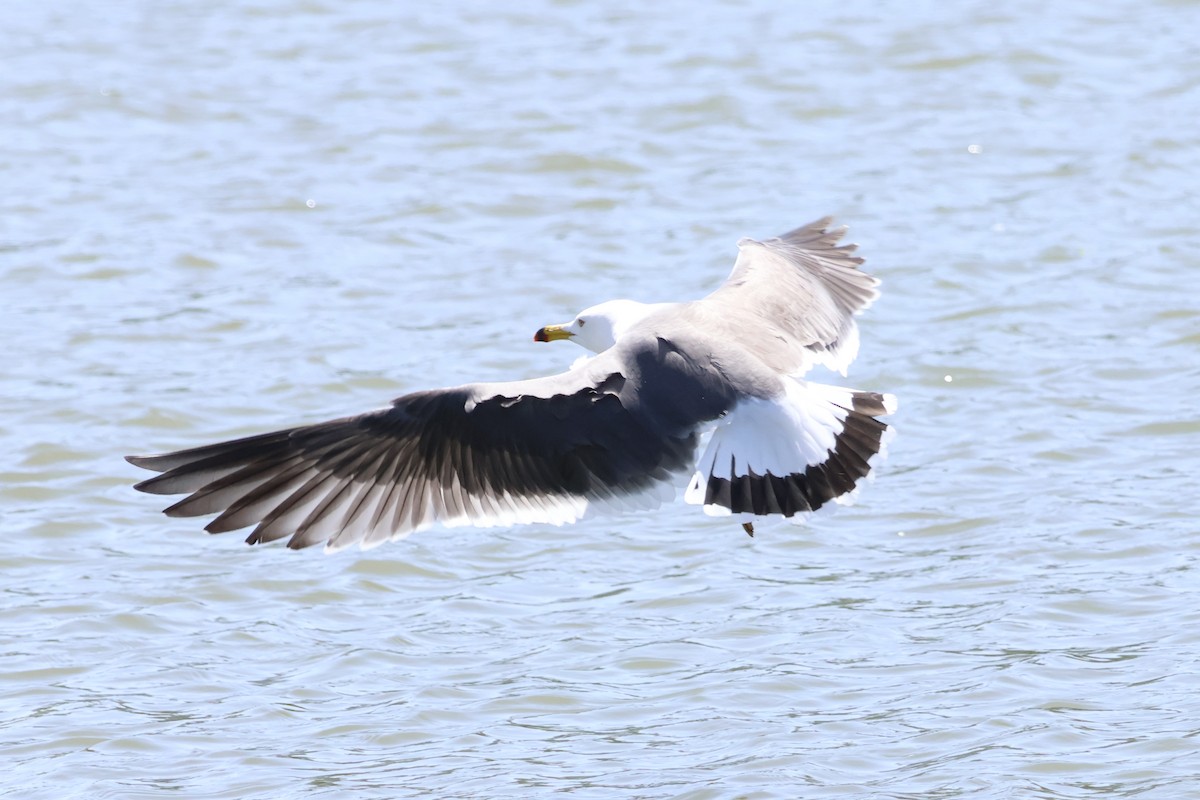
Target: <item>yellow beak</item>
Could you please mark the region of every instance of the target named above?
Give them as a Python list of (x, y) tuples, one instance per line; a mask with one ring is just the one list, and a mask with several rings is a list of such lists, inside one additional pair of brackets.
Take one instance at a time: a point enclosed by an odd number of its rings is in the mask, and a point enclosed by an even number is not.
[(561, 325), (548, 325), (538, 330), (534, 335), (533, 340), (536, 342), (548, 342), (568, 339), (576, 334), (572, 332), (568, 331)]

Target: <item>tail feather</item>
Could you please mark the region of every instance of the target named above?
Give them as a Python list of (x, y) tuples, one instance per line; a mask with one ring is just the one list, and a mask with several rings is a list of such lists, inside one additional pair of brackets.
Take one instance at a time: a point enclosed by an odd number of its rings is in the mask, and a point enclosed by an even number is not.
[(786, 393), (777, 399), (743, 402), (724, 419), (711, 438), (685, 495), (686, 502), (701, 505), (709, 515), (781, 515), (789, 518), (815, 511), (831, 501), (844, 501), (870, 473), (872, 459), (883, 451), (889, 426), (876, 418), (895, 412), (896, 400), (890, 395), (789, 380)]

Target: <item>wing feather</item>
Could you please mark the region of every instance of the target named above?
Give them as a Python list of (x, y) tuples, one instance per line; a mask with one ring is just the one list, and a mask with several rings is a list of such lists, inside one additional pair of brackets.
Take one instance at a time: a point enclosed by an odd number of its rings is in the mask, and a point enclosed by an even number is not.
[[(255, 525), (247, 541), (257, 544), (291, 536), (288, 546), (300, 549), (323, 541), (331, 550), (357, 543), (367, 547), (435, 524), (485, 526), (523, 522), (561, 523), (576, 520), (593, 504), (642, 494), (690, 467), (700, 426), (727, 410), (733, 400), (729, 392), (714, 388), (719, 376), (699, 369), (684, 373), (666, 364), (648, 364), (660, 349), (656, 341), (642, 341), (609, 351), (562, 375), (522, 382), (474, 385), (405, 395), (387, 408), (365, 414), (157, 456), (130, 457), (130, 462), (165, 472), (138, 485), (152, 493), (189, 493), (168, 510), (174, 516), (219, 515), (206, 526), (213, 533)], [(702, 403), (691, 402), (684, 417), (670, 399), (680, 395), (716, 398)]]
[(739, 255), (727, 282), (699, 303), (707, 307), (707, 316), (730, 338), (742, 340), (772, 368), (795, 377), (806, 372), (815, 364), (822, 364), (844, 374), (858, 351), (858, 334), (854, 316), (868, 307), (878, 295), (878, 280), (859, 269), (864, 259), (853, 254), (857, 245), (839, 245), (846, 228), (829, 229), (833, 219), (827, 217), (763, 242), (743, 238), (739, 243)]

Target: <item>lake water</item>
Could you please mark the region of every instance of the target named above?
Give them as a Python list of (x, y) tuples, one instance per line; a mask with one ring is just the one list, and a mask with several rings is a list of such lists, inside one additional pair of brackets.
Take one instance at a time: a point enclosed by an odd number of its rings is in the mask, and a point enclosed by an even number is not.
[[(1043, 798), (1200, 796), (1200, 199), (1200, 5), (1194, 2), (936, 3), (694, 3), (464, 2), (447, 9), (369, 0), (87, 4), (15, 2), (6, 7), (0, 87), (0, 536), (0, 796), (16, 798), (615, 797), (660, 798)], [(533, 330), (610, 296), (663, 301), (701, 296), (726, 276), (740, 236), (767, 237), (831, 212), (848, 225), (885, 294), (861, 321), (863, 348), (847, 382), (900, 396), (891, 456), (855, 505), (801, 527), (759, 523), (757, 538), (683, 504), (561, 528), (432, 531), (362, 554), (245, 547), (237, 534), (209, 538), (197, 520), (166, 520), (122, 455), (178, 448), (364, 410), (411, 389), (556, 372), (580, 353), (531, 343)]]

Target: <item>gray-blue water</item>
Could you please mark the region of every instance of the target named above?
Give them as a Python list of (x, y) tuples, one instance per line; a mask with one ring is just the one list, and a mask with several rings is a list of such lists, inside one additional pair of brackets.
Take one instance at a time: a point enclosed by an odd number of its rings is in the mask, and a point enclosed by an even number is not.
[[(14, 798), (571, 797), (586, 798), (1149, 798), (1200, 796), (1200, 531), (1195, 520), (1200, 454), (1200, 6), (1194, 2), (828, 3), (462, 3), (423, 7), (372, 0), (90, 4), (14, 2), (0, 27), (0, 611), (0, 796)], [(566, 527), (433, 531), (362, 554), (245, 547), (237, 534), (208, 537), (197, 520), (169, 520), (129, 485), (145, 475), (120, 459), (365, 410), (411, 389), (556, 372), (580, 352), (530, 343), (533, 330), (610, 296), (663, 301), (701, 296), (727, 275), (739, 236), (767, 237), (830, 212), (847, 225), (885, 293), (861, 321), (863, 348), (847, 383), (900, 396), (891, 456), (855, 505), (801, 527), (760, 523), (757, 538), (683, 504)]]

